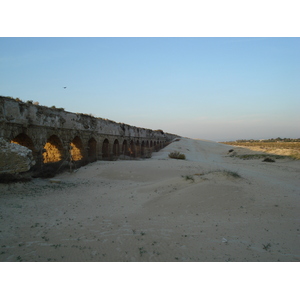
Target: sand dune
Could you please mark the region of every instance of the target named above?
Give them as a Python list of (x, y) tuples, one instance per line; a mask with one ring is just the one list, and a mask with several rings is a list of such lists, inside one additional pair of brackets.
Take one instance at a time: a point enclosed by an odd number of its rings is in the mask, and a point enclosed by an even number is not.
[[(0, 231), (1, 261), (193, 261), (300, 261), (300, 225), (299, 221), (300, 177), (300, 162), (287, 159), (278, 160), (274, 163), (262, 162), (262, 159), (250, 160), (243, 160), (237, 157), (230, 157), (228, 150), (234, 147), (208, 141), (183, 138), (154, 154), (151, 159), (113, 162), (99, 161), (81, 168), (76, 173), (64, 173), (57, 176), (53, 180), (35, 179), (31, 182), (6, 185), (0, 185), (1, 198), (0, 203), (1, 208)], [(169, 159), (168, 154), (173, 151), (180, 151), (186, 155), (186, 160)], [(237, 148), (235, 151), (244, 153), (251, 150)]]

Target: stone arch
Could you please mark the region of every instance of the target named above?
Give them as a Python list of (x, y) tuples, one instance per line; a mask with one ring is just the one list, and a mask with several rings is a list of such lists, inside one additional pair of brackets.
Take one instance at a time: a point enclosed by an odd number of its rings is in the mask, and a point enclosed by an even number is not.
[(55, 135), (51, 135), (44, 146), (43, 159), (43, 163), (49, 163), (58, 162), (62, 160), (63, 158), (63, 145), (60, 139)]
[(150, 148), (154, 147), (153, 146), (153, 143), (151, 139), (150, 144)]
[(141, 152), (139, 153), (141, 153), (141, 157), (144, 157), (145, 153), (145, 141), (142, 141), (141, 146), (140, 150), (141, 148)]
[(72, 141), (70, 144), (71, 148), (70, 151), (71, 159), (74, 161), (82, 160), (83, 158), (83, 144), (79, 136), (76, 136)]
[(92, 162), (97, 160), (97, 143), (96, 141), (93, 137), (89, 139), (88, 144), (88, 157), (90, 162)]
[(160, 149), (160, 142), (161, 141), (157, 140), (157, 144), (156, 149), (158, 152)]
[(102, 159), (107, 159), (105, 160), (109, 159), (109, 140), (107, 138), (103, 141), (102, 150)]
[(32, 140), (29, 136), (24, 133), (20, 133), (20, 134), (15, 137), (15, 138), (11, 140), (11, 143), (19, 144), (20, 145), (28, 148), (34, 152), (34, 145)]
[(32, 140), (28, 135), (24, 133), (21, 133), (16, 136), (16, 137), (11, 140), (11, 143), (19, 144), (20, 145), (26, 147), (32, 151), (32, 154), (35, 161), (40, 162), (40, 157), (38, 151), (36, 151), (34, 144)]
[(113, 154), (116, 158), (117, 157), (120, 155), (119, 142), (116, 138), (113, 145)]
[(132, 157), (136, 157), (136, 148), (133, 140), (131, 140), (129, 150), (131, 158)]
[(141, 153), (140, 144), (139, 140), (137, 140), (135, 146), (135, 155), (136, 157), (140, 157), (140, 151)]
[(128, 147), (127, 140), (124, 140), (122, 144), (122, 155), (124, 156), (129, 155), (128, 151)]

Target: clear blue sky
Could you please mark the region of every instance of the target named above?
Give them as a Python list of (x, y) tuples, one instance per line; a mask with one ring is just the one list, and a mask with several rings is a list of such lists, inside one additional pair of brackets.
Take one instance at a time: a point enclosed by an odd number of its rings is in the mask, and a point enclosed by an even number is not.
[(253, 139), (284, 137), (300, 138), (300, 38), (112, 38), (2, 38), (0, 40), (0, 95), (18, 97), (24, 101), (29, 100), (38, 101), (40, 105), (62, 107), (67, 111), (92, 114), (99, 117), (140, 127), (158, 129), (188, 137), (219, 141), (255, 138)]

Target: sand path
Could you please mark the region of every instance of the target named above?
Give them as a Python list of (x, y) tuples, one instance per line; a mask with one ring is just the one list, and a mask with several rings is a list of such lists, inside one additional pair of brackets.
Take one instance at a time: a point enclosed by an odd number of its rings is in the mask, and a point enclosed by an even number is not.
[[(300, 161), (278, 160), (274, 163), (267, 163), (260, 160), (242, 160), (236, 157), (230, 157), (228, 151), (233, 147), (209, 141), (188, 139), (184, 138), (153, 154), (152, 159), (108, 162), (99, 161), (81, 168), (75, 173), (63, 173), (54, 178), (60, 182), (38, 179), (25, 183), (0, 185), (0, 235), (0, 261), (215, 261), (300, 261), (300, 226), (299, 217), (300, 181)], [(186, 155), (186, 160), (176, 160), (168, 158), (168, 154), (173, 151), (180, 151)], [(236, 149), (241, 152), (252, 151), (243, 149)]]

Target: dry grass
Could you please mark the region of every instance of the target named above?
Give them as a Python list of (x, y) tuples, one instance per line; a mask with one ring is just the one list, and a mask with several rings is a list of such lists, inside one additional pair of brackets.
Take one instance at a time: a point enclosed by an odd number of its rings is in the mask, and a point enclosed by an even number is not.
[(169, 153), (169, 157), (171, 158), (178, 159), (184, 159), (182, 160), (186, 159), (185, 155), (177, 151), (176, 151)]
[(274, 153), (282, 151), (281, 152), (281, 156), (290, 157), (294, 159), (300, 160), (300, 142), (256, 142), (258, 141), (250, 142), (240, 142), (234, 141), (236, 142), (223, 142), (223, 144), (225, 144), (235, 146), (243, 147), (256, 151), (262, 151), (268, 153)]

